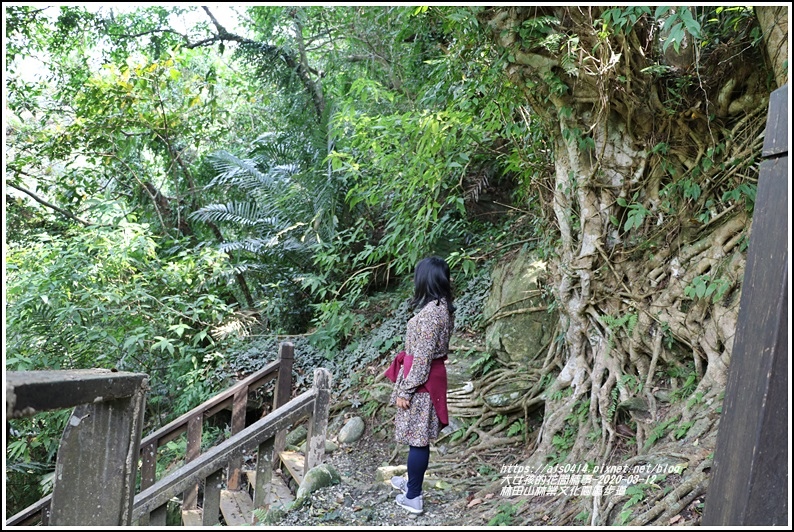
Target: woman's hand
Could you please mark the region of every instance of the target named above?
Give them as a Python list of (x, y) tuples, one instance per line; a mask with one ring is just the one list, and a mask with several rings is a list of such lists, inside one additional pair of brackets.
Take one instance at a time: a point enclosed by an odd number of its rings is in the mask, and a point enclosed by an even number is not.
[(410, 404), (409, 400), (398, 397), (396, 399), (396, 406), (401, 409), (405, 410), (409, 408)]

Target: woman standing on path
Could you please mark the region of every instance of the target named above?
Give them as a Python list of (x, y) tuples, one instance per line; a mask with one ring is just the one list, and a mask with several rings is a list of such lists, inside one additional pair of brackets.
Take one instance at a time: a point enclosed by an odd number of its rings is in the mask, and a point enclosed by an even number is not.
[(405, 340), (405, 350), (398, 355), (386, 372), (386, 376), (395, 383), (389, 404), (397, 405), (395, 420), (395, 437), (397, 442), (409, 446), (407, 464), (408, 480), (402, 477), (392, 477), (391, 485), (402, 492), (395, 497), (397, 504), (412, 513), (419, 514), (423, 512), (422, 485), (429, 461), (430, 442), (438, 438), (441, 429), (448, 424), (446, 396), (447, 386), (446, 369), (444, 363), (447, 358), (450, 337), (454, 326), (454, 310), (449, 267), (445, 261), (438, 257), (428, 257), (418, 262), (415, 269), (414, 280), (415, 290), (410, 306), (418, 312), (408, 321)]

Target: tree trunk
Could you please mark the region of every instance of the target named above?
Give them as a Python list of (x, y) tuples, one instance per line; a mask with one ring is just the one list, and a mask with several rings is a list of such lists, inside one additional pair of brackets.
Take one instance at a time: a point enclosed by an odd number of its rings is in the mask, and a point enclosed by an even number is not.
[(766, 54), (771, 64), (778, 87), (785, 85), (788, 79), (788, 6), (757, 6), (755, 9), (766, 47)]
[[(545, 414), (529, 467), (533, 470), (556, 464), (646, 463), (676, 453), (664, 443), (680, 445), (683, 438), (713, 451), (718, 414), (730, 362), (754, 192), (770, 87), (766, 85), (761, 51), (745, 44), (735, 49), (717, 45), (704, 51), (692, 43), (664, 54), (656, 32), (657, 24), (637, 7), (616, 8), (609, 12), (610, 19), (637, 17), (635, 24), (603, 24), (608, 11), (601, 7), (543, 7), (491, 7), (480, 16), (511, 59), (507, 72), (513, 83), (525, 87), (528, 104), (540, 118), (554, 144), (555, 172), (540, 185), (553, 190), (553, 217), (546, 222), (560, 234), (556, 260), (551, 262), (564, 341), (555, 366), (584, 370), (590, 377), (583, 382), (558, 379), (544, 394)], [(593, 525), (626, 522), (627, 514), (618, 519), (616, 506), (598, 498), (590, 510)], [(676, 494), (680, 501), (705, 489), (705, 479)], [(689, 463), (689, 472), (699, 475), (706, 466), (708, 452)], [(639, 524), (659, 524), (663, 510), (640, 518)]]

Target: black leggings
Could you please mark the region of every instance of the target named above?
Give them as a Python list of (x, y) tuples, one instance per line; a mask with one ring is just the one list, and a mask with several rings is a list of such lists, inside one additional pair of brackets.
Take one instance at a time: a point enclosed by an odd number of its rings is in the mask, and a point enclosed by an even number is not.
[(409, 451), (407, 461), (407, 469), (408, 475), (407, 492), (406, 496), (409, 500), (421, 495), (424, 476), (429, 464), (430, 447), (429, 446), (419, 447), (409, 446)]

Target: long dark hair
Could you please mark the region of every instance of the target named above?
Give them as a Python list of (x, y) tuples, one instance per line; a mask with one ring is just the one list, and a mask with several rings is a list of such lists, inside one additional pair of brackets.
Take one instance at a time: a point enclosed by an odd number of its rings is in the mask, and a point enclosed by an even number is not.
[(415, 292), (410, 304), (413, 309), (420, 309), (431, 301), (445, 302), (450, 316), (454, 313), (453, 297), (450, 278), (450, 270), (448, 264), (441, 257), (431, 256), (421, 260), (416, 264), (414, 276)]

